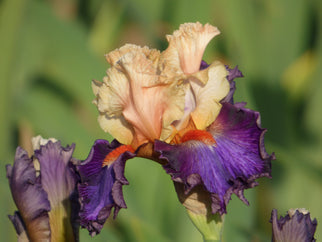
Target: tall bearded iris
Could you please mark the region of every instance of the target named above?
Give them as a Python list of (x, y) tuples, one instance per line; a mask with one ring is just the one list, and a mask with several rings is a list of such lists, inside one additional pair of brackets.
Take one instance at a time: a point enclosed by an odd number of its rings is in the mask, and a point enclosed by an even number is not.
[(164, 52), (128, 44), (106, 55), (106, 59), (111, 66), (102, 82), (93, 81), (93, 90), (96, 97), (94, 102), (99, 112), (98, 121), (103, 130), (109, 133), (116, 139), (110, 143), (104, 140), (96, 141), (87, 159), (77, 165), (82, 180), (79, 187), (81, 206), (81, 225), (89, 230), (92, 235), (98, 233), (114, 207), (114, 217), (120, 209), (126, 207), (122, 192), (122, 185), (129, 184), (124, 175), (125, 160), (138, 156), (144, 157), (159, 162), (174, 182), (179, 199), (193, 214), (226, 214), (226, 206), (233, 193), (246, 203), (243, 193), (244, 189), (256, 186), (255, 179), (265, 176), (270, 177), (270, 160), (275, 157), (266, 154), (264, 146), (264, 136), (265, 130), (260, 127), (260, 116), (258, 112), (245, 108), (245, 104), (232, 102), (235, 89), (234, 78), (243, 76), (238, 69), (230, 69), (217, 60), (209, 65), (202, 60), (204, 51), (210, 40), (221, 32), (209, 24), (203, 25), (197, 22), (184, 24), (171, 35), (167, 36), (169, 47)]

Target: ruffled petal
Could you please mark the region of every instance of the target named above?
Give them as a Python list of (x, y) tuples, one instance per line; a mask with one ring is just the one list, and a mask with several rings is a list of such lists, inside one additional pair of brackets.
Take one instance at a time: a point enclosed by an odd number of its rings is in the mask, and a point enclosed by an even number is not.
[(200, 66), (205, 49), (211, 39), (216, 35), (220, 34), (219, 30), (215, 27), (208, 24), (204, 25), (198, 22), (196, 23), (187, 23), (180, 25), (179, 30), (176, 30), (172, 35), (168, 35), (167, 38), (169, 42), (169, 47), (161, 54), (160, 61), (160, 68), (164, 73), (169, 72), (173, 72), (173, 69), (176, 73), (180, 73), (179, 69), (181, 69), (183, 73), (187, 74), (191, 74), (199, 71)]
[(162, 130), (162, 116), (166, 106), (165, 98), (166, 92), (165, 86), (161, 85), (158, 85), (158, 77), (155, 70), (149, 60), (141, 53), (134, 54), (130, 53), (122, 57), (120, 64), (128, 75), (128, 80), (130, 84), (131, 92), (128, 103), (124, 108), (123, 114), (126, 120), (127, 120), (133, 125), (138, 145), (148, 141), (152, 141), (159, 138)]
[[(62, 239), (68, 239), (72, 241), (76, 240), (73, 236), (78, 235), (78, 231), (73, 230), (79, 226), (73, 226), (75, 222), (70, 220), (72, 211), (70, 199), (76, 188), (77, 176), (73, 170), (71, 160), (75, 145), (67, 146), (66, 148), (62, 147), (59, 141), (57, 142), (48, 141), (45, 145), (40, 145), (39, 149), (34, 151), (35, 157), (38, 161), (40, 165), (40, 176), (42, 188), (45, 190), (48, 195), (48, 199), (50, 203), (51, 209), (49, 213), (51, 232), (52, 232), (51, 239), (54, 241), (58, 241)], [(78, 211), (74, 211), (74, 213), (78, 213)]]
[(271, 217), (272, 229), (272, 241), (275, 242), (281, 241), (288, 242), (311, 242), (316, 241), (314, 235), (317, 225), (316, 218), (312, 221), (310, 217), (310, 213), (306, 211), (298, 210), (292, 210), (284, 217), (281, 216), (278, 220), (277, 209), (273, 209)]
[(65, 148), (61, 146), (60, 142), (54, 142), (49, 141), (45, 146), (41, 146), (40, 150), (35, 150), (35, 156), (38, 160), (40, 164), (41, 174), (41, 182), (43, 189), (47, 192), (48, 196), (51, 206), (55, 208), (61, 206), (65, 199), (68, 199), (72, 192), (74, 191), (77, 179), (75, 174), (72, 170), (70, 161), (75, 147), (75, 145), (69, 146)]
[(102, 128), (110, 133), (115, 138), (119, 141), (125, 144), (130, 144), (135, 148), (144, 143), (156, 139), (164, 139), (172, 133), (171, 123), (178, 119), (183, 115), (184, 105), (185, 85), (181, 82), (177, 81), (166, 83), (162, 83), (157, 73), (156, 64), (154, 63), (156, 56), (155, 52), (149, 53), (153, 56), (148, 55), (144, 48), (136, 48), (132, 49), (126, 48), (126, 50), (113, 52), (108, 56), (111, 62), (118, 59), (114, 66), (107, 71), (107, 75), (102, 83), (93, 81), (93, 90), (96, 97), (94, 103), (100, 112), (99, 122)]
[[(9, 179), (9, 183), (12, 195), (21, 217), (24, 222), (25, 227), (27, 231), (28, 237), (31, 241), (50, 241), (51, 235), (48, 212), (52, 209), (51, 208), (46, 191), (42, 187), (40, 177), (36, 177), (36, 172), (33, 164), (33, 160), (29, 158), (27, 152), (20, 147), (18, 147), (16, 151), (14, 166), (8, 165), (6, 166), (7, 172), (7, 178)], [(15, 216), (14, 223), (16, 230), (18, 227), (17, 216)], [(18, 233), (22, 233), (20, 224)]]
[(148, 59), (152, 61), (152, 63), (156, 65), (159, 59), (160, 55), (160, 51), (159, 51), (155, 49), (151, 49), (146, 46), (142, 47), (132, 44), (126, 44), (120, 48), (113, 51), (105, 55), (107, 62), (112, 66), (117, 65), (117, 62), (126, 54), (130, 52), (140, 52), (144, 54), (147, 58)]
[(232, 104), (234, 103), (233, 96), (236, 89), (236, 87), (234, 79), (237, 78), (243, 77), (243, 76), (242, 72), (238, 69), (238, 66), (234, 67), (236, 68), (230, 69), (227, 65), (225, 66), (228, 72), (228, 74), (227, 79), (230, 85), (230, 89), (229, 92), (226, 97), (222, 100), (221, 99), (221, 103), (226, 102), (228, 102)]
[(271, 166), (270, 160), (274, 157), (267, 154), (264, 148), (263, 137), (266, 130), (260, 129), (260, 120), (259, 113), (240, 107), (234, 106), (228, 103), (224, 103), (220, 113), (214, 123), (205, 131), (193, 131), (182, 137), (183, 143), (176, 145), (172, 145), (156, 140), (154, 150), (161, 153), (160, 158), (166, 159), (169, 163), (163, 167), (167, 173), (171, 175), (173, 180), (184, 184), (184, 190), (186, 194), (198, 185), (204, 186), (206, 192), (210, 193), (212, 203), (211, 206), (212, 213), (226, 213), (226, 206), (231, 197), (234, 192), (243, 202), (248, 203), (243, 194), (243, 190), (257, 185), (255, 179), (265, 176), (270, 178)]
[(81, 182), (78, 186), (81, 206), (80, 215), (80, 220), (81, 226), (87, 228), (92, 236), (100, 232), (106, 220), (110, 214), (113, 207), (114, 209), (114, 218), (116, 217), (119, 210), (126, 207), (122, 191), (122, 186), (128, 184), (128, 182), (124, 176), (124, 169), (126, 160), (134, 157), (134, 154), (128, 151), (114, 156), (115, 160), (109, 163), (109, 165), (103, 167), (103, 163), (105, 158), (114, 151), (114, 152), (122, 145), (115, 140), (110, 143), (105, 140), (97, 140), (93, 146), (87, 158), (77, 166), (78, 171), (81, 177)]

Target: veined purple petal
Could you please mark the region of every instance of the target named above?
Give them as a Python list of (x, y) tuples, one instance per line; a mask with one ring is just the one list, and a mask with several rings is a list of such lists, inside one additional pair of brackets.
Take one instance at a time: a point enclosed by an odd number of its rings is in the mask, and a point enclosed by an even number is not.
[[(7, 175), (12, 195), (16, 205), (24, 222), (28, 236), (31, 241), (50, 241), (51, 236), (51, 232), (48, 213), (51, 209), (47, 194), (41, 185), (39, 177), (36, 177), (36, 172), (33, 164), (33, 160), (29, 158), (27, 152), (20, 147), (18, 147), (16, 151), (15, 161), (13, 167), (11, 165), (7, 165)], [(17, 216), (15, 216), (14, 223), (16, 230), (17, 228)], [(17, 234), (22, 232), (17, 230)]]
[(41, 146), (39, 150), (35, 150), (35, 156), (38, 160), (40, 164), (41, 182), (43, 189), (47, 192), (50, 203), (53, 208), (60, 205), (64, 200), (68, 199), (74, 190), (77, 180), (76, 176), (71, 167), (71, 163), (70, 162), (75, 146), (74, 144), (65, 148), (61, 146), (60, 142), (55, 142), (49, 141), (45, 146)]
[(247, 204), (247, 200), (243, 197), (243, 190), (257, 185), (255, 179), (265, 176), (270, 178), (271, 166), (270, 160), (275, 157), (267, 154), (264, 147), (264, 136), (265, 130), (260, 127), (260, 118), (259, 113), (242, 107), (242, 105), (234, 105), (224, 102), (221, 111), (214, 123), (207, 130), (214, 137), (216, 144), (211, 145), (200, 141), (192, 140), (176, 145), (172, 145), (156, 140), (154, 149), (162, 154), (160, 157), (166, 159), (169, 163), (163, 167), (169, 175), (170, 174), (175, 182), (182, 182), (185, 186), (185, 193), (189, 193), (191, 189), (198, 185), (203, 185), (210, 194), (212, 201), (212, 212), (226, 213), (226, 206), (232, 195), (234, 193), (243, 201)]
[(278, 220), (277, 209), (273, 209), (271, 217), (272, 229), (272, 237), (273, 235), (272, 241), (275, 242), (281, 241), (290, 242), (311, 242), (316, 241), (314, 238), (314, 234), (316, 229), (317, 223), (316, 218), (312, 221), (309, 213), (303, 213), (298, 210), (297, 209), (293, 215), (288, 214), (284, 217), (281, 216)]
[(110, 214), (113, 207), (114, 209), (114, 219), (117, 215), (118, 211), (122, 208), (127, 208), (123, 197), (122, 186), (128, 184), (128, 182), (124, 176), (124, 171), (126, 160), (134, 157), (134, 153), (126, 152), (121, 154), (111, 165), (102, 167), (104, 158), (111, 152), (122, 145), (115, 140), (110, 143), (105, 140), (96, 140), (86, 160), (79, 165), (77, 167), (81, 177), (81, 182), (78, 187), (81, 205), (80, 217), (82, 226), (88, 229), (88, 230), (92, 236), (100, 232), (106, 220)]
[[(75, 191), (77, 179), (75, 172), (72, 169), (72, 163), (70, 162), (74, 148), (74, 146), (65, 148), (61, 147), (60, 142), (54, 142), (50, 141), (43, 145), (39, 145), (33, 157), (29, 158), (27, 152), (18, 146), (13, 167), (7, 165), (7, 175), (14, 200), (19, 211), (13, 216), (9, 216), (10, 220), (13, 222), (19, 236), (27, 236), (30, 241), (59, 241), (63, 240), (74, 241), (78, 241), (78, 229), (79, 231), (78, 215), (77, 206), (74, 204), (72, 209), (69, 201), (70, 197)], [(40, 171), (36, 171), (35, 164), (40, 167)], [(24, 228), (26, 233), (23, 233), (22, 228)], [(75, 214), (70, 214), (72, 210)]]
[(34, 151), (35, 157), (38, 161), (40, 165), (40, 174), (41, 184), (44, 190), (47, 192), (49, 201), (51, 206), (50, 217), (50, 222), (52, 234), (51, 239), (54, 240), (66, 239), (72, 241), (77, 241), (79, 232), (78, 213), (79, 210), (75, 202), (72, 204), (71, 197), (75, 190), (76, 189), (77, 177), (74, 170), (73, 170), (71, 161), (73, 152), (75, 147), (75, 144), (65, 147), (67, 148), (62, 147), (60, 141), (56, 142), (48, 141), (48, 143), (40, 146), (40, 149)]

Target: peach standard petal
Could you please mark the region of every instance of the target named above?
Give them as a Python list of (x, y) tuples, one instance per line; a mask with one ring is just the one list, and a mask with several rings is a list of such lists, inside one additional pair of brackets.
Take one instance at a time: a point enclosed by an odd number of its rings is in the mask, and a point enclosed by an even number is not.
[(158, 51), (150, 50), (146, 47), (141, 48), (133, 45), (127, 45), (106, 55), (106, 57), (112, 66), (107, 71), (107, 75), (102, 82), (93, 81), (93, 91), (96, 96), (94, 103), (97, 107), (100, 113), (99, 122), (102, 128), (113, 136), (120, 142), (126, 144), (132, 144), (136, 149), (140, 144), (157, 139), (167, 138), (172, 132), (171, 123), (175, 120), (180, 119), (183, 113), (184, 105), (185, 85), (178, 81), (167, 83), (162, 83), (157, 72), (156, 64), (158, 60)]
[[(221, 32), (215, 27), (208, 24), (204, 25), (198, 22), (196, 23), (188, 23), (182, 24), (178, 30), (174, 31), (173, 35), (167, 35), (167, 39), (169, 43), (169, 47), (161, 54), (160, 61), (160, 69), (164, 72), (169, 72), (180, 73), (180, 69), (184, 74), (191, 74), (199, 71), (202, 58), (206, 47), (211, 39)], [(164, 63), (168, 63), (165, 65)]]
[(123, 112), (124, 117), (133, 125), (138, 143), (142, 143), (146, 141), (153, 141), (156, 139), (165, 139), (172, 131), (171, 124), (174, 120), (179, 119), (183, 115), (184, 103), (185, 87), (181, 82), (160, 83), (159, 78), (150, 60), (146, 59), (144, 55), (140, 54), (133, 55), (127, 54), (120, 62), (120, 66), (122, 66), (127, 74), (130, 85), (131, 98), (129, 103), (126, 106)]

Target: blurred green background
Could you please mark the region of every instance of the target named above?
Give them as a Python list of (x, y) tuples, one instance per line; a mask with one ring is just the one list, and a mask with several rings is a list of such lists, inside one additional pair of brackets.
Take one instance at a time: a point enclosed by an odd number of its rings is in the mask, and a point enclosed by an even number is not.
[[(5, 173), (5, 164), (13, 162), (16, 145), (20, 145), (30, 150), (29, 138), (39, 134), (45, 137), (57, 137), (64, 145), (76, 143), (75, 157), (85, 159), (95, 139), (112, 138), (101, 130), (96, 120), (98, 112), (91, 102), (94, 97), (90, 85), (92, 79), (102, 80), (108, 66), (105, 61), (104, 54), (126, 43), (145, 45), (164, 50), (167, 46), (164, 34), (171, 34), (181, 23), (199, 21), (217, 26), (222, 32), (208, 46), (204, 59), (209, 62), (218, 59), (231, 66), (239, 65), (246, 78), (237, 80), (236, 101), (247, 101), (250, 108), (260, 111), (262, 116), (262, 126), (269, 129), (265, 137), (268, 152), (275, 151), (277, 160), (273, 162), (273, 179), (259, 179), (260, 186), (244, 192), (251, 205), (246, 206), (234, 196), (228, 207), (223, 241), (271, 241), (270, 213), (273, 208), (277, 208), (281, 216), (290, 208), (304, 207), (310, 210), (311, 216), (318, 219), (316, 238), (322, 239), (322, 81), (322, 6), (320, 0), (227, 0), (223, 1), (205, 0), (201, 1), (181, 0), (47, 0), (0, 0), (0, 160), (1, 164), (0, 181), (0, 227), (1, 241), (16, 241), (14, 229), (6, 216), (15, 210)], [(129, 209), (121, 210), (117, 220), (109, 219), (101, 234), (92, 239), (85, 230), (81, 230), (81, 241), (202, 241), (201, 236), (192, 225), (177, 199), (170, 177), (155, 163), (140, 158), (127, 161), (126, 175), (131, 185), (124, 187), (125, 199)]]

